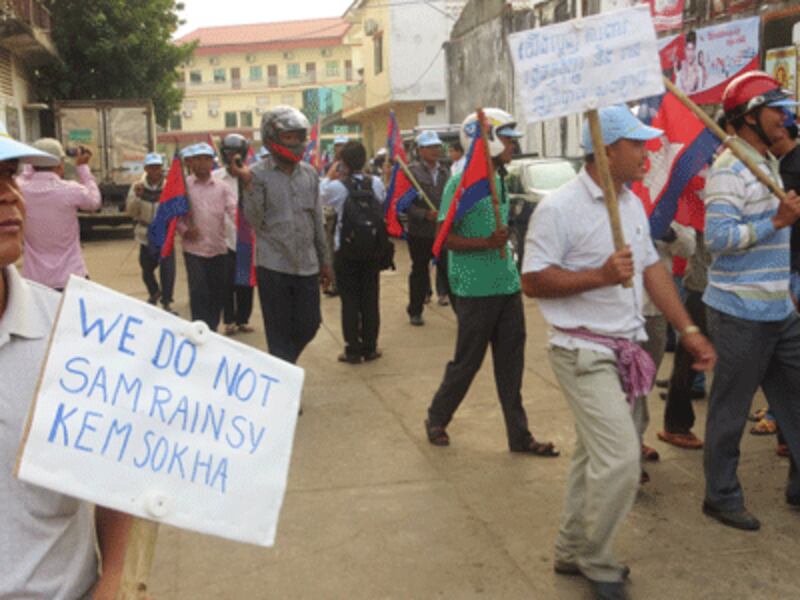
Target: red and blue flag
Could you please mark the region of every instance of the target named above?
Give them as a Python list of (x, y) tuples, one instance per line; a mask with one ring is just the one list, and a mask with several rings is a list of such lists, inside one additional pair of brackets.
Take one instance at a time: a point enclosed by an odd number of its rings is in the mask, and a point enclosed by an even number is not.
[(319, 121), (312, 126), (309, 136), (309, 140), (304, 151), (303, 160), (311, 165), (319, 172), (320, 168), (320, 132)]
[(445, 218), (440, 225), (433, 247), (433, 255), (438, 258), (454, 223), (459, 221), (484, 198), (491, 195), (489, 167), (488, 163), (489, 157), (485, 142), (480, 133), (480, 128), (476, 123), (461, 178), (451, 201)]
[[(651, 234), (654, 239), (659, 239), (665, 235), (679, 208), (680, 199), (691, 180), (711, 161), (721, 142), (677, 97), (669, 93), (649, 100), (642, 104), (651, 117), (649, 124), (664, 131), (664, 136), (647, 141), (646, 146), (649, 152), (647, 172), (643, 181), (634, 183), (631, 189), (640, 197), (649, 216)], [(646, 114), (642, 121), (648, 121)]]
[(175, 154), (159, 199), (159, 204), (154, 218), (148, 228), (148, 240), (151, 247), (157, 251), (161, 259), (169, 257), (173, 253), (175, 233), (178, 218), (189, 213), (190, 207), (180, 157)]
[(393, 164), (389, 184), (387, 188), (386, 201), (384, 202), (387, 231), (391, 236), (399, 238), (404, 236), (403, 227), (399, 220), (399, 214), (407, 211), (417, 195), (416, 190), (398, 161), (402, 160), (407, 166), (408, 162), (407, 157), (404, 149), (400, 132), (394, 111), (390, 111), (387, 138), (388, 160)]

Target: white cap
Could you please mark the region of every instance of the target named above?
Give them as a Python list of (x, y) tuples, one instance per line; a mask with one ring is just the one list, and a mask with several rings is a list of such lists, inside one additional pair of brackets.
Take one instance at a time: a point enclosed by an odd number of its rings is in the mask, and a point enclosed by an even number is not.
[(62, 160), (48, 153), (39, 150), (29, 145), (17, 141), (10, 137), (5, 126), (0, 122), (0, 161), (11, 160), (19, 160), (37, 167), (54, 167), (59, 165)]

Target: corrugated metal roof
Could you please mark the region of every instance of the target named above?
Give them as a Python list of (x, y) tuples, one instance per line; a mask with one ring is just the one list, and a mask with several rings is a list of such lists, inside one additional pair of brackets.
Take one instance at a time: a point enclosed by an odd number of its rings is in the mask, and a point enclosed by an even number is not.
[(342, 38), (346, 33), (351, 24), (339, 17), (328, 18), (242, 25), (207, 27), (197, 29), (178, 39), (178, 43), (198, 41), (199, 47), (212, 46), (267, 44), (283, 42), (295, 42), (303, 40), (314, 41), (333, 38)]

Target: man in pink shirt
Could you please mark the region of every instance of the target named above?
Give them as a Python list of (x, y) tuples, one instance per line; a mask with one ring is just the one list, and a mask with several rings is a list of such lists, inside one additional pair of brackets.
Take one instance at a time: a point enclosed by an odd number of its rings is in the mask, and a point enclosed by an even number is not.
[(211, 176), (213, 165), (214, 151), (209, 144), (204, 143), (195, 145), (192, 155), (191, 168), (193, 174), (186, 178), (186, 183), (191, 212), (179, 220), (178, 228), (183, 240), (183, 250), (189, 287), (191, 319), (204, 321), (212, 331), (216, 331), (224, 301), (224, 294), (226, 287), (226, 257), (227, 253), (225, 215), (235, 222), (237, 203), (236, 195), (226, 183)]
[(80, 231), (77, 213), (78, 209), (92, 211), (99, 209), (101, 205), (101, 194), (88, 166), (92, 154), (82, 147), (75, 161), (78, 182), (63, 180), (65, 154), (61, 143), (52, 138), (42, 138), (32, 145), (36, 148), (61, 160), (57, 167), (33, 166), (33, 173), (18, 178), (18, 184), (23, 194), (27, 208), (27, 213), (24, 237), (24, 250), (23, 277), (61, 291), (66, 285), (71, 274), (86, 277), (88, 273), (80, 248)]

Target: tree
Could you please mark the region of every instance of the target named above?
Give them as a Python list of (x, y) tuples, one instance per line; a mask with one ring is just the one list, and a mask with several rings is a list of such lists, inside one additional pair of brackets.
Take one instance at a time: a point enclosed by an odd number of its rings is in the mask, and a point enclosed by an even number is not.
[(177, 45), (170, 39), (181, 22), (178, 13), (184, 5), (174, 0), (58, 0), (51, 3), (53, 29), (52, 34), (62, 62), (41, 68), (38, 74), (44, 99), (48, 101), (62, 99), (122, 99), (145, 98), (152, 99), (159, 124), (165, 124), (170, 115), (179, 108), (184, 93), (174, 85), (178, 80), (177, 67), (188, 60), (196, 44)]

